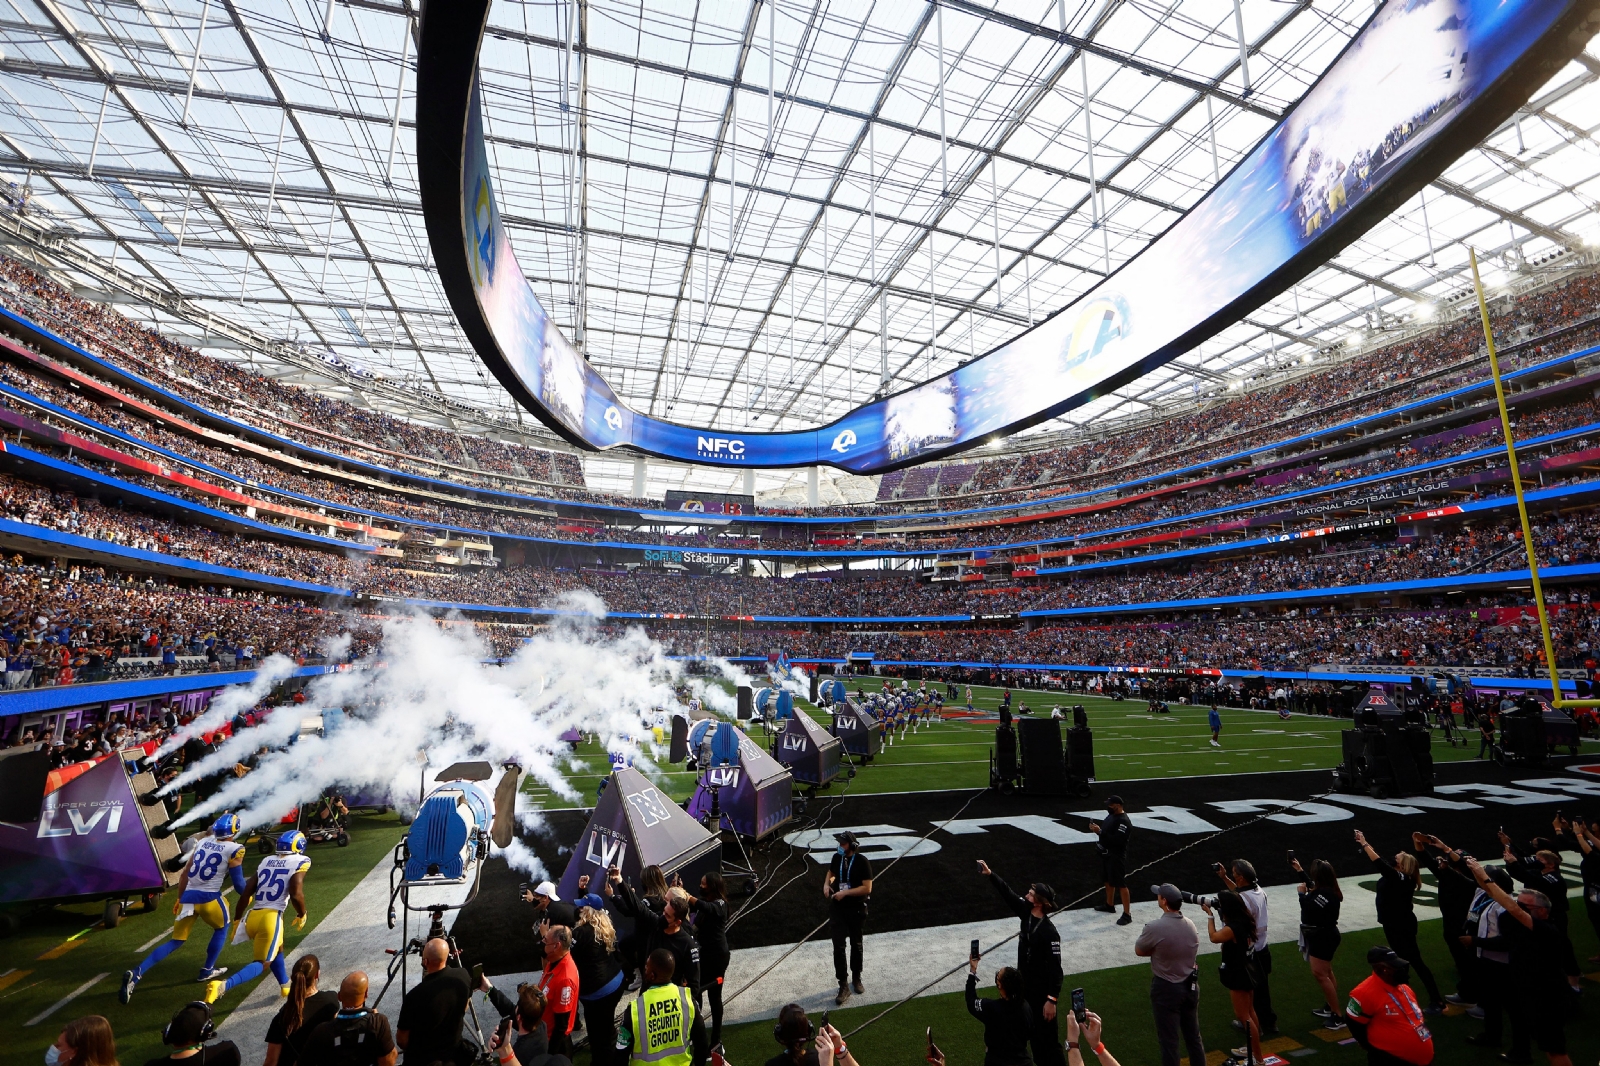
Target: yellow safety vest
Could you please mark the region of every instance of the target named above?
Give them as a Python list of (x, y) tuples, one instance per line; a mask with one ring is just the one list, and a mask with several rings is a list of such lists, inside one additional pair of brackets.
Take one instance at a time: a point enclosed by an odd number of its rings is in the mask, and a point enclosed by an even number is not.
[(650, 1063), (660, 1066), (690, 1066), (692, 1058), (690, 1028), (694, 1018), (694, 1006), (686, 987), (669, 983), (648, 988), (640, 992), (630, 1007), (630, 1017), (633, 1036), (631, 1062)]

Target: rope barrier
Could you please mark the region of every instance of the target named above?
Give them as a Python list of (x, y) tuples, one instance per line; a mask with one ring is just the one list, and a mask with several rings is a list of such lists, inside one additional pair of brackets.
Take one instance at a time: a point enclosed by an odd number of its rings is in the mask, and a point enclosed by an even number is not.
[[(1255, 817), (1179, 847), (1128, 872), (1129, 877), (1173, 858), (1189, 850), (1298, 806), (1325, 798), (1332, 794), (1334, 789), (1316, 796), (1280, 806), (1264, 812)], [(970, 959), (945, 972), (863, 1022), (844, 1035), (847, 1040), (913, 999), (970, 966)], [(1053, 917), (1086, 901), (1100, 893), (1103, 889), (1097, 888), (1050, 912)], [(1021, 931), (1013, 933), (980, 953), (981, 958), (1017, 939)]]
[[(729, 996), (725, 997), (724, 1004), (730, 1003), (752, 987), (798, 950), (829, 924), (829, 920), (825, 919), (753, 978)], [(967, 800), (952, 816), (941, 823), (932, 827), (911, 847), (902, 852), (876, 875), (874, 880), (882, 880), (902, 858), (934, 833), (960, 817), (976, 800), (990, 791), (986, 786)]]

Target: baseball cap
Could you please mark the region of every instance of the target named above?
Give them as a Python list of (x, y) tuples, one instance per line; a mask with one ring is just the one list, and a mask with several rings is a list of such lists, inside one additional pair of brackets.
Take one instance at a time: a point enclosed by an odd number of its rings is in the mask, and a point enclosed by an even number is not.
[(1040, 882), (1031, 884), (1031, 889), (1036, 896), (1044, 903), (1049, 906), (1054, 906), (1056, 902), (1056, 895), (1054, 890), (1050, 885)]
[(551, 882), (547, 880), (539, 883), (534, 890), (535, 895), (542, 896), (554, 901), (560, 901), (556, 886)]
[(1153, 894), (1166, 901), (1169, 906), (1181, 906), (1183, 901), (1180, 889), (1172, 883), (1165, 883), (1152, 887)]
[(1400, 956), (1390, 947), (1380, 944), (1369, 948), (1366, 958), (1369, 965), (1384, 963), (1398, 967), (1410, 967), (1410, 962)]
[(1123, 801), (1120, 795), (1114, 794), (1106, 798), (1106, 805), (1108, 809), (1112, 806), (1117, 805), (1123, 805)]
[(853, 832), (847, 830), (839, 833), (834, 834), (834, 838), (838, 841), (845, 844), (855, 845), (859, 845), (859, 840)]

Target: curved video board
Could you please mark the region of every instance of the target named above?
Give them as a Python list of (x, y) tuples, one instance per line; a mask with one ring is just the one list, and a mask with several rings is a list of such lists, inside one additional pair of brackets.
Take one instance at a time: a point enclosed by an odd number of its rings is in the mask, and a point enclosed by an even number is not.
[(954, 371), (864, 406), (817, 430), (743, 434), (666, 422), (630, 408), (553, 324), (520, 269), (499, 213), (485, 147), (477, 63), (489, 0), (466, 0), (453, 5), (427, 4), (418, 56), (417, 138), (422, 200), (431, 246), (451, 305), (478, 354), (519, 402), (573, 443), (597, 450), (626, 446), (669, 459), (728, 466), (785, 467), (828, 464), (856, 473), (878, 472), (937, 458), (1043, 421), (1124, 384), (1190, 349), (1278, 293), (1354, 240), (1496, 127), (1581, 48), (1596, 30), (1596, 0), (1388, 0), (1316, 83), (1247, 156), (1189, 212), (1093, 290), (1031, 330)]

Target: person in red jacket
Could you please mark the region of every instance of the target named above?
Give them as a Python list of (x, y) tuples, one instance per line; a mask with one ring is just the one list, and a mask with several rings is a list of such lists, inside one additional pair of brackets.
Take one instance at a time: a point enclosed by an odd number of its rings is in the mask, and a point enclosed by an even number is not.
[(1346, 1011), (1350, 1033), (1367, 1051), (1369, 1066), (1430, 1066), (1434, 1056), (1434, 1045), (1421, 1008), (1406, 980), (1410, 963), (1384, 944), (1369, 948), (1367, 958), (1373, 974), (1352, 990)]
[(572, 1053), (571, 1034), (575, 1025), (579, 1003), (579, 979), (576, 964), (570, 954), (571, 930), (565, 926), (545, 923), (542, 927), (545, 956), (543, 974), (538, 986), (548, 1004), (543, 1018), (549, 1034), (549, 1053), (571, 1057)]

